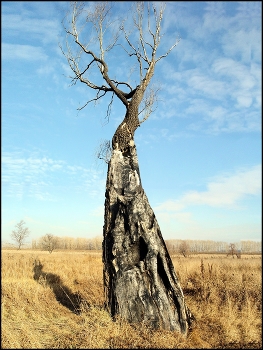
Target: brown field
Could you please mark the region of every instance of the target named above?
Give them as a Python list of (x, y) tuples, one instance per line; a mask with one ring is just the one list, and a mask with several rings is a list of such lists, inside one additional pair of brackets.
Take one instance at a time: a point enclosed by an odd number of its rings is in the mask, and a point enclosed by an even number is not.
[(44, 349), (56, 348), (71, 349), (91, 349), (95, 348), (112, 349), (130, 349), (134, 348), (217, 349), (233, 348), (240, 349), (262, 348), (262, 321), (261, 317), (262, 293), (261, 255), (242, 255), (241, 260), (223, 255), (196, 255), (185, 258), (181, 256), (172, 255), (174, 266), (181, 282), (187, 304), (197, 320), (186, 339), (176, 333), (161, 330), (153, 331), (142, 325), (131, 325), (121, 320), (113, 322), (103, 307), (104, 296), (103, 289), (101, 252), (83, 251), (56, 251), (52, 253), (29, 250), (2, 250), (2, 298), (1, 319), (2, 330), (1, 349), (33, 348)]

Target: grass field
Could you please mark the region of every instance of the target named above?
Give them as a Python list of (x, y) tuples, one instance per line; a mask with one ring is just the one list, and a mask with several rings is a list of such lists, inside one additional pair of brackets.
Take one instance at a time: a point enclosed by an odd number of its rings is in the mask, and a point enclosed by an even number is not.
[(177, 333), (160, 330), (153, 331), (142, 325), (131, 325), (121, 320), (113, 322), (103, 307), (104, 298), (103, 289), (101, 252), (83, 251), (56, 251), (52, 253), (29, 250), (2, 250), (2, 295), (1, 322), (2, 330), (1, 349), (33, 348), (44, 349), (56, 348), (71, 349), (90, 349), (95, 348), (108, 349), (130, 349), (134, 348), (223, 349), (228, 348), (245, 349), (262, 348), (262, 288), (261, 255), (249, 256), (242, 255), (241, 259), (210, 254), (192, 256), (187, 258), (172, 255), (172, 259), (183, 289), (187, 305), (196, 318), (193, 328), (186, 339)]

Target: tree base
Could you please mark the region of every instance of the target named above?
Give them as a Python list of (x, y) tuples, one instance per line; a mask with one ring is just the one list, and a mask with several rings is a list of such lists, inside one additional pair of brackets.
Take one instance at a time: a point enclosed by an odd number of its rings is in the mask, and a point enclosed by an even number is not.
[(112, 317), (119, 316), (131, 323), (143, 322), (152, 328), (161, 328), (186, 334), (190, 324), (190, 313), (184, 302), (184, 297), (170, 257), (153, 211), (149, 204), (147, 197), (142, 187), (136, 151), (136, 147), (133, 144), (125, 154), (118, 150), (113, 150), (112, 156), (108, 166), (105, 206), (103, 250), (104, 276), (105, 304)]

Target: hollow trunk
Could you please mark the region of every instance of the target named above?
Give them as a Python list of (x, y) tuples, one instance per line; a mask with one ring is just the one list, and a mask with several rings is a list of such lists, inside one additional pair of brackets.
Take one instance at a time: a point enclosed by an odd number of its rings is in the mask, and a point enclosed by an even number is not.
[[(132, 136), (126, 145), (125, 150), (114, 147), (108, 169), (105, 199), (105, 212), (104, 217), (103, 240), (104, 286), (106, 308), (114, 319), (117, 315), (131, 323), (143, 322), (153, 328), (161, 328), (187, 334), (191, 318), (190, 312), (185, 304), (183, 293), (155, 216), (142, 187), (136, 149)], [(119, 137), (115, 134), (115, 139)]]

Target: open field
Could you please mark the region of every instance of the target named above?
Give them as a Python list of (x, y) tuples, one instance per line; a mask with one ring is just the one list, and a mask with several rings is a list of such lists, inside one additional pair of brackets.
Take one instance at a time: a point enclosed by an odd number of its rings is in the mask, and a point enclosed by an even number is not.
[(2, 330), (1, 349), (17, 348), (37, 348), (41, 349), (52, 348), (75, 349), (110, 348), (127, 349), (138, 348), (219, 349), (230, 348), (245, 349), (262, 347), (261, 333), (262, 329), (262, 288), (261, 255), (242, 255), (241, 259), (217, 255), (201, 254), (185, 258), (178, 255), (172, 255), (172, 259), (183, 289), (186, 302), (196, 319), (194, 326), (186, 339), (176, 333), (161, 330), (153, 331), (141, 325), (131, 325), (121, 320), (114, 322), (103, 309), (103, 288), (101, 252), (87, 251), (56, 251), (52, 253), (29, 250), (2, 250), (2, 300), (1, 316)]

